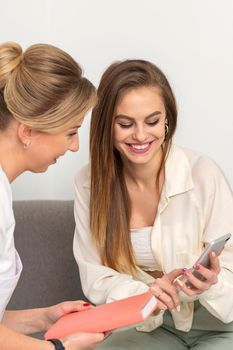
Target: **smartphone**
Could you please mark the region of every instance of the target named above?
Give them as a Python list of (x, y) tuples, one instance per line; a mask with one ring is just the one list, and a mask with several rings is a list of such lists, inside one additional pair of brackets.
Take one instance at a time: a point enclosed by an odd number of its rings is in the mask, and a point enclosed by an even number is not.
[[(210, 266), (210, 262), (209, 255), (212, 250), (217, 256), (220, 255), (220, 254), (224, 247), (226, 243), (231, 237), (231, 233), (225, 234), (227, 235), (222, 236), (217, 239), (210, 242), (204, 251), (198, 259), (195, 264), (199, 264), (203, 266), (208, 268)], [(198, 271), (193, 268), (194, 269), (191, 269), (192, 274), (197, 278), (201, 280), (205, 280), (205, 279)], [(186, 278), (183, 280), (187, 287), (193, 288), (193, 286), (190, 281)]]

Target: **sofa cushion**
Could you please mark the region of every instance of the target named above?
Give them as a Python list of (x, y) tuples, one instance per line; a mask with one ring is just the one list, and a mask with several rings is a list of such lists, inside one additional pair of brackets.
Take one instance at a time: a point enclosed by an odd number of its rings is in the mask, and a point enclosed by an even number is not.
[(85, 299), (82, 292), (79, 277), (78, 267), (74, 259), (72, 249), (74, 228), (73, 201), (51, 200), (36, 200), (32, 201), (17, 201), (13, 203), (16, 223), (15, 234), (15, 245), (21, 257), (23, 265), (23, 271), (17, 287), (8, 306), (8, 309), (22, 309), (49, 306), (66, 300)]

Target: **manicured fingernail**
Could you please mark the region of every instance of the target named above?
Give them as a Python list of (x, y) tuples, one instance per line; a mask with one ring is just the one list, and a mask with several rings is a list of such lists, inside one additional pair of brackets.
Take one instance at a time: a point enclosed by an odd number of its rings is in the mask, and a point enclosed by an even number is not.
[(195, 270), (200, 270), (200, 265), (199, 264), (195, 264), (194, 267)]
[(216, 253), (213, 251), (212, 250), (211, 255), (214, 257), (216, 257)]
[(187, 268), (182, 268), (182, 272), (185, 274), (187, 272)]
[(181, 309), (179, 304), (176, 308), (176, 311), (179, 312), (180, 312)]
[(85, 303), (82, 305), (86, 307), (92, 305), (89, 303)]

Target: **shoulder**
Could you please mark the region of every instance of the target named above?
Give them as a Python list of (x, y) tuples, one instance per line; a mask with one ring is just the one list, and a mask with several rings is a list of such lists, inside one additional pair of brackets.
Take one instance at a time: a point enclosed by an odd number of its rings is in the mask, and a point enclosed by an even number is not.
[(75, 177), (75, 201), (77, 206), (77, 203), (81, 203), (87, 205), (88, 205), (90, 196), (90, 185), (91, 181), (90, 164), (86, 164), (88, 165), (83, 166), (78, 172)]
[(206, 172), (209, 173), (209, 172), (213, 173), (222, 173), (222, 171), (218, 164), (212, 159), (206, 155), (198, 151), (197, 151), (187, 148), (182, 147), (175, 145), (172, 146), (173, 152), (179, 153), (181, 155), (187, 160), (192, 171), (200, 171), (202, 174)]
[(3, 248), (3, 244), (9, 240), (11, 236), (9, 234), (7, 235), (8, 231), (13, 228), (15, 223), (13, 210), (12, 207), (12, 199), (11, 188), (5, 174), (0, 167), (0, 239), (1, 243), (0, 250), (0, 254), (1, 256), (1, 251)]
[(90, 164), (87, 164), (81, 168), (77, 173), (75, 177), (75, 186), (79, 188), (90, 188), (91, 177)]
[(175, 146), (179, 151), (183, 153), (184, 157), (187, 159), (191, 172), (194, 183), (202, 184), (204, 186), (210, 187), (214, 187), (218, 184), (223, 182), (227, 182), (224, 174), (220, 166), (210, 157), (200, 152), (183, 147)]
[(7, 205), (11, 206), (12, 202), (12, 196), (11, 187), (9, 182), (5, 174), (1, 168), (1, 165), (0, 168), (0, 204), (3, 208), (7, 206)]

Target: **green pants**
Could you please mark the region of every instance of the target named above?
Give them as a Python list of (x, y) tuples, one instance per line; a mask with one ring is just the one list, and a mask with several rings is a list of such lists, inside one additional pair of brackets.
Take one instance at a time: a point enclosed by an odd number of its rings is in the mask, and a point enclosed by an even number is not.
[(208, 311), (198, 303), (196, 303), (194, 316), (193, 327), (188, 333), (176, 330), (170, 313), (166, 311), (164, 318), (164, 324), (157, 329), (149, 333), (139, 332), (135, 329), (131, 329), (114, 333), (107, 338), (97, 349), (120, 350), (130, 349), (139, 350), (185, 350), (189, 349), (200, 350), (233, 350), (233, 323), (226, 325), (208, 313)]

